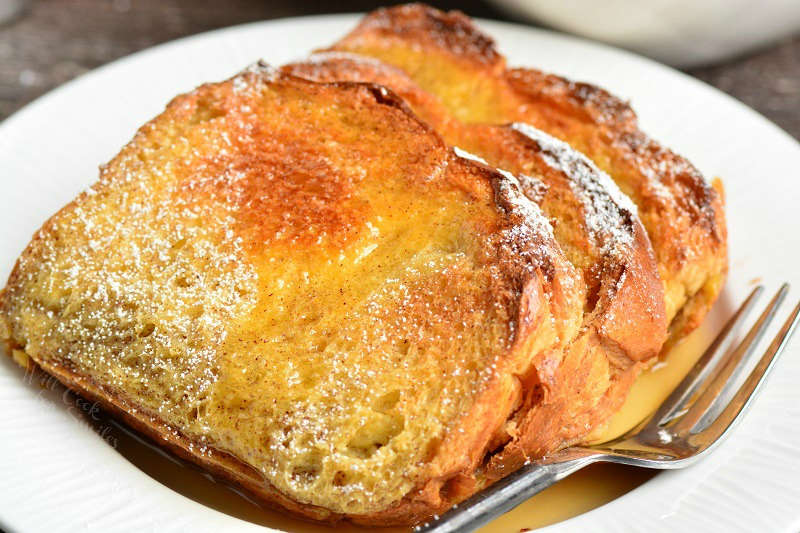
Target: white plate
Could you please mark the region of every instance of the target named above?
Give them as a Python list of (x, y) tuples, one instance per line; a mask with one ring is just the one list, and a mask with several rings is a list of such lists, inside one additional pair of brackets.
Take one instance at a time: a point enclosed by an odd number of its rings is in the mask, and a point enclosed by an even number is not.
[[(110, 159), (142, 123), (158, 113), (172, 96), (208, 80), (224, 79), (260, 57), (278, 65), (333, 41), (356, 22), (355, 16), (330, 16), (257, 23), (191, 37), (138, 53), (88, 74), (48, 94), (0, 124), (0, 192), (0, 279), (4, 279), (32, 233), (45, 219), (97, 178), (97, 165)], [(800, 145), (755, 112), (723, 94), (677, 72), (631, 54), (573, 38), (514, 25), (482, 22), (514, 64), (529, 65), (599, 84), (632, 101), (646, 130), (696, 163), (707, 176), (723, 176), (727, 187), (731, 275), (724, 294), (729, 302), (741, 301), (755, 278), (763, 279), (770, 291), (785, 279), (800, 287), (800, 246), (797, 219), (800, 196)], [(1, 358), (0, 373), (0, 526), (13, 531), (243, 531), (264, 529), (199, 504), (159, 484), (128, 462), (75, 415), (79, 408), (71, 401), (63, 402), (19, 378), (21, 374), (7, 358)], [(794, 449), (800, 436), (800, 340), (790, 346), (746, 420), (711, 457), (690, 469), (662, 474), (608, 505), (548, 528), (552, 531), (595, 530), (681, 531), (796, 531), (800, 529), (800, 465)]]

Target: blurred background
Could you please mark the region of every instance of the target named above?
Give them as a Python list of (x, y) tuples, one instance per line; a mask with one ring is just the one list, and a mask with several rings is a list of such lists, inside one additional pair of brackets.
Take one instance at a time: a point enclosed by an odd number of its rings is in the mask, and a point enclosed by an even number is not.
[[(472, 16), (524, 23), (577, 34), (631, 49), (671, 64), (745, 102), (800, 140), (800, 0), (652, 0), (645, 2), (630, 0), (484, 0), (428, 1), (440, 9), (459, 9)], [(100, 65), (142, 49), (177, 38), (230, 25), (275, 18), (328, 13), (363, 12), (391, 3), (357, 0), (0, 0), (0, 121), (42, 93)]]

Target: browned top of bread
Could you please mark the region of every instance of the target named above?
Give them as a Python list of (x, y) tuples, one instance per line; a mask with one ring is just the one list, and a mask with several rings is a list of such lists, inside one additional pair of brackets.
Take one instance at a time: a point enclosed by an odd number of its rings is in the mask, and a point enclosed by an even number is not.
[(682, 335), (699, 323), (721, 287), (727, 267), (726, 228), (721, 196), (688, 161), (660, 145), (639, 130), (635, 114), (627, 104), (599, 88), (530, 69), (507, 69), (504, 57), (496, 50), (493, 40), (478, 30), (466, 16), (457, 12), (444, 13), (419, 3), (374, 11), (366, 16), (358, 26), (331, 49), (375, 57), (401, 68), (421, 87), (436, 97), (457, 118), (465, 122), (501, 123), (522, 122), (530, 124), (564, 141), (585, 154), (610, 175), (625, 194), (633, 200), (654, 248), (665, 291), (666, 314), (675, 335)]
[(257, 66), (223, 83), (205, 85), (172, 101), (164, 112), (146, 125), (102, 171), (98, 182), (46, 222), (19, 259), (0, 298), (0, 335), (12, 350), (21, 351), (79, 392), (98, 399), (138, 428), (187, 457), (239, 483), (259, 497), (313, 518), (332, 520), (345, 516), (367, 523), (412, 522), (444, 508), (475, 488), (474, 475), (512, 416), (526, 409), (522, 378), (558, 366), (565, 345), (578, 334), (585, 297), (578, 273), (564, 256), (538, 206), (524, 196), (515, 178), (456, 155), (390, 91), (375, 85), (344, 82), (319, 84)]

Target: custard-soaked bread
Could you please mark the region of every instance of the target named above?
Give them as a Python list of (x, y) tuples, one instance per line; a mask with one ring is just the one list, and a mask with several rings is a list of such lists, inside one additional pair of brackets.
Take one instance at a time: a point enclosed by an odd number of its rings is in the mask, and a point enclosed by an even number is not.
[[(410, 523), (440, 511), (483, 486), (480, 469), (496, 446), (507, 440), (509, 421), (537, 408), (527, 391), (561, 364), (565, 346), (579, 331), (585, 294), (581, 278), (556, 244), (548, 221), (511, 176), (458, 156), (390, 91), (372, 84), (311, 82), (260, 67), (176, 98), (101, 170), (100, 181), (45, 223), (21, 256), (0, 299), (0, 332), (12, 352), (23, 354), (82, 394), (94, 398), (165, 446), (239, 484), (262, 499), (315, 519), (334, 520), (346, 516), (363, 523)], [(554, 388), (574, 386), (564, 379)]]
[(689, 162), (650, 139), (639, 130), (635, 115), (628, 105), (599, 88), (528, 69), (507, 69), (504, 57), (495, 49), (493, 40), (478, 30), (465, 15), (457, 12), (446, 13), (418, 4), (378, 10), (368, 15), (355, 29), (331, 49), (375, 57), (401, 68), (421, 87), (435, 96), (456, 117), (465, 122), (503, 123), (525, 122), (563, 140), (586, 155), (610, 175), (619, 186), (634, 202), (654, 248), (665, 291), (666, 312), (673, 338), (680, 337), (698, 325), (721, 289), (727, 268), (726, 228), (721, 196)]
[(619, 408), (633, 380), (647, 360), (658, 354), (666, 336), (663, 290), (649, 241), (633, 206), (610, 179), (585, 157), (562, 142), (527, 125), (496, 126), (464, 123), (452, 116), (439, 100), (419, 87), (401, 70), (369, 57), (337, 52), (314, 54), (308, 60), (284, 66), (283, 71), (319, 81), (347, 80), (379, 83), (388, 87), (410, 104), (415, 113), (441, 133), (449, 144), (463, 148), (487, 161), (490, 165), (508, 170), (519, 176), (523, 192), (540, 206), (553, 225), (556, 239), (579, 274), (586, 298), (581, 332), (569, 345), (560, 366), (547, 373), (538, 371), (537, 382), (531, 389), (528, 400), (537, 403), (537, 408), (519, 412), (508, 428), (516, 437), (513, 444), (493, 458), (492, 463), (507, 469), (511, 453), (520, 461), (540, 456), (583, 438)]

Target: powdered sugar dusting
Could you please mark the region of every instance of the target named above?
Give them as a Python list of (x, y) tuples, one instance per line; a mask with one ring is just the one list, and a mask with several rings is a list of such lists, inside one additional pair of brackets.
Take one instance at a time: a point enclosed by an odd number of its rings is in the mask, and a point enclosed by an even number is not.
[(358, 54), (351, 52), (331, 50), (331, 51), (316, 52), (303, 59), (301, 65), (315, 65), (328, 66), (328, 63), (335, 61), (352, 61), (370, 65), (376, 68), (393, 70), (399, 72), (403, 72), (402, 70), (387, 63), (385, 63), (373, 57)]
[[(489, 166), (487, 162), (482, 158), (458, 147), (454, 147), (454, 151), (459, 157), (485, 165), (495, 172), (499, 173), (504, 179), (497, 179), (493, 184), (497, 195), (502, 201), (510, 212), (520, 217), (523, 222), (513, 231), (517, 233), (515, 237), (520, 238), (520, 242), (532, 243), (538, 241), (540, 250), (540, 257), (545, 257), (544, 247), (554, 245), (555, 239), (552, 225), (537, 203), (523, 192), (523, 180), (528, 188), (538, 191), (546, 190), (546, 185), (536, 178), (524, 175), (519, 177), (506, 170)], [(526, 233), (523, 239), (522, 233)]]
[(537, 143), (541, 150), (542, 159), (551, 167), (561, 172), (568, 178), (572, 191), (582, 202), (584, 209), (584, 218), (591, 237), (604, 252), (609, 252), (621, 246), (630, 247), (633, 242), (632, 232), (627, 221), (637, 215), (636, 207), (627, 196), (623, 194), (607, 174), (599, 169), (592, 161), (569, 145), (525, 123), (513, 123), (512, 128)]
[[(518, 261), (522, 263), (527, 270), (531, 272), (538, 268), (542, 268), (546, 271), (561, 270), (563, 257), (555, 251), (558, 249), (552, 225), (537, 203), (524, 193), (522, 185), (516, 176), (505, 170), (489, 167), (493, 171), (500, 175), (492, 182), (498, 203), (510, 213), (513, 225), (504, 232), (503, 245), (513, 249)], [(455, 146), (454, 151), (459, 157), (488, 166), (483, 158)], [(556, 273), (564, 287), (574, 286), (572, 272), (565, 272)], [(523, 176), (524, 179), (541, 183), (534, 178)], [(541, 190), (542, 184), (534, 189)]]
[(460, 148), (456, 146), (454, 149), (455, 154), (461, 158), (466, 159), (483, 164), (484, 165), (489, 166), (486, 160), (478, 156)]
[[(509, 204), (511, 211), (522, 216), (528, 222), (527, 226), (535, 231), (537, 235), (550, 243), (554, 240), (552, 227), (549, 221), (537, 204), (529, 199), (522, 191), (522, 186), (519, 179), (510, 172), (499, 168), (490, 167), (506, 179), (496, 181), (496, 193)], [(454, 152), (461, 158), (480, 163), (486, 166), (490, 165), (482, 158), (458, 147), (454, 147)], [(525, 176), (529, 180), (534, 180), (534, 178)]]
[(233, 89), (235, 93), (241, 93), (252, 89), (253, 85), (249, 82), (246, 74), (254, 74), (260, 76), (266, 81), (274, 81), (279, 74), (278, 70), (262, 60), (260, 60), (250, 65), (239, 74), (232, 79)]

